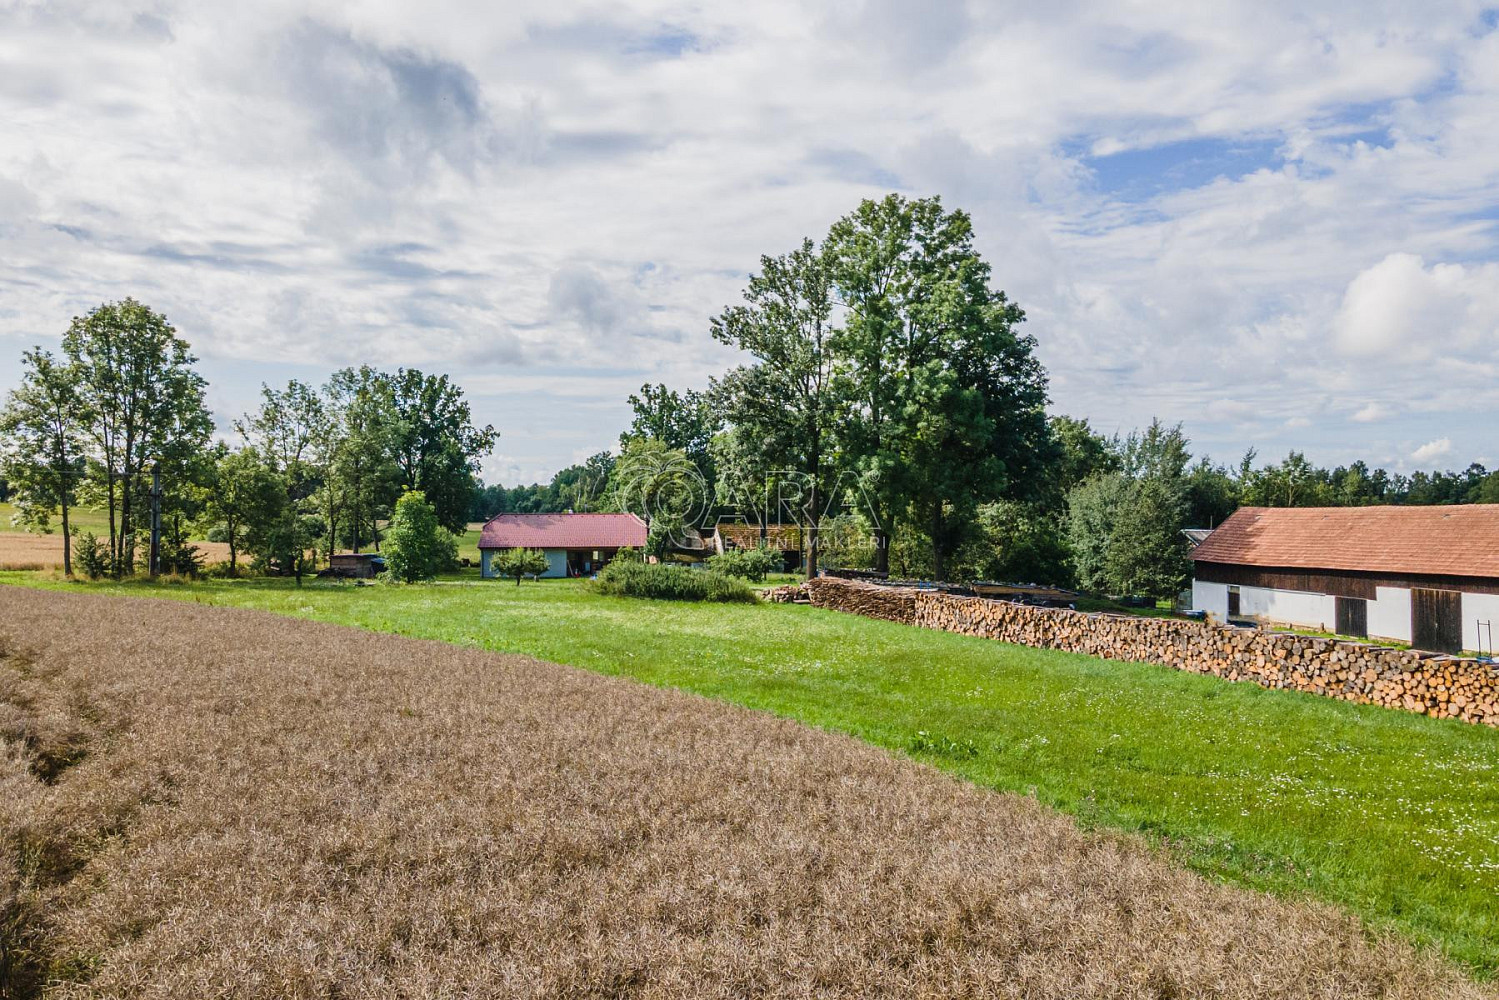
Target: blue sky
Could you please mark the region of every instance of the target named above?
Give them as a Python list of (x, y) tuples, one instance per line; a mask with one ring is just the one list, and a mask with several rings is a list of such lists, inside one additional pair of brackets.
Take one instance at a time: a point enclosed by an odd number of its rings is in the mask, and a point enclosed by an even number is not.
[(0, 4), (0, 390), (13, 383), (22, 347), (54, 344), (72, 315), (130, 294), (164, 310), (198, 351), (222, 427), (253, 403), (261, 381), (318, 380), (345, 364), (408, 365), (452, 373), (503, 437), (486, 473), (507, 483), (538, 478), (612, 444), (629, 418), (624, 398), (644, 380), (698, 388), (736, 359), (708, 336), (708, 318), (735, 301), (760, 254), (788, 250), (870, 196), (935, 194), (970, 213), (998, 284), (1023, 305), (1052, 379), (1053, 408), (1122, 432), (1157, 417), (1183, 423), (1198, 449), (1232, 462), (1250, 445), (1269, 457), (1297, 448), (1325, 464), (1360, 459), (1397, 469), (1499, 461), (1499, 16), (1483, 4), (1230, 3), (1192, 6), (929, 2), (918, 17), (897, 0), (704, 4), (627, 0), (603, 3), (403, 4), (95, 2)]

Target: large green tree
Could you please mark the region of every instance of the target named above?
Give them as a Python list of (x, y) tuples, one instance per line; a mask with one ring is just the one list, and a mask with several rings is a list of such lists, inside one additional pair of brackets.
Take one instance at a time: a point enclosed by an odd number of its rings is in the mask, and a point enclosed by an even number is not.
[(865, 496), (873, 499), (881, 532), (888, 533), (897, 517), (911, 517), (931, 539), (934, 575), (944, 579), (951, 555), (973, 531), (973, 517), (980, 502), (1035, 494), (1051, 443), (1045, 418), (1046, 380), (1030, 338), (1017, 332), (1025, 314), (1000, 291), (990, 288), (991, 269), (974, 247), (971, 219), (962, 211), (945, 211), (936, 197), (909, 201), (893, 194), (878, 202), (868, 201), (833, 226), (827, 241), (829, 267), (848, 316), (834, 341), (837, 356), (840, 442), (845, 461), (858, 472)]
[(698, 468), (705, 482), (713, 483), (715, 472), (709, 445), (713, 436), (722, 427), (722, 422), (711, 402), (709, 394), (690, 390), (679, 393), (663, 384), (642, 384), (639, 392), (627, 398), (633, 412), (631, 426), (619, 437), (622, 450), (632, 439), (647, 438), (661, 441), (667, 448), (683, 451)]
[(77, 371), (39, 348), (22, 353), (22, 379), (0, 412), (0, 464), (22, 523), (34, 531), (49, 532), (53, 510), (60, 511), (65, 575), (73, 576), (70, 517), (78, 478), (83, 469), (82, 426), (87, 422), (78, 391)]
[(713, 388), (727, 421), (759, 441), (763, 452), (784, 476), (778, 490), (806, 529), (808, 541), (805, 568), (808, 579), (816, 575), (818, 526), (827, 502), (827, 488), (833, 469), (832, 426), (837, 410), (833, 393), (832, 311), (832, 280), (825, 256), (809, 238), (799, 248), (778, 257), (762, 256), (760, 273), (751, 276), (742, 305), (730, 307), (711, 322), (712, 336), (751, 355), (755, 361), (729, 371)]
[(286, 516), (286, 508), (294, 501), (289, 497), (285, 477), (277, 472), (275, 466), (253, 445), (232, 451), (221, 447), (216, 463), (212, 480), (206, 491), (202, 523), (209, 530), (210, 538), (220, 538), (228, 544), (230, 553), (230, 575), (237, 575), (240, 553), (252, 550), (264, 562), (269, 563), (275, 556), (273, 540), (279, 537), (280, 521)]
[[(335, 371), (323, 392), (330, 417), (320, 448), (326, 468), (325, 505), (334, 515), (329, 521), (330, 552), (341, 537), (348, 539), (354, 552), (358, 552), (367, 538), (378, 546), (377, 521), (384, 516), (399, 494), (403, 471), (396, 458), (397, 427), (388, 384), (378, 371), (367, 365)], [(345, 527), (342, 537), (338, 530), (340, 523)]]
[(111, 561), (116, 575), (133, 570), (138, 509), (150, 490), (149, 469), (158, 462), (165, 477), (181, 479), (191, 473), (214, 428), (204, 400), (206, 381), (193, 369), (196, 359), (165, 317), (130, 298), (101, 306), (73, 321), (62, 342), (70, 367), (77, 372), (81, 411), (88, 416), (84, 433), (93, 450), (91, 467), (109, 512)]
[(406, 491), (420, 491), (435, 511), (440, 524), (449, 531), (461, 532), (466, 524), (479, 460), (491, 452), (498, 436), (492, 426), (476, 427), (462, 390), (445, 375), (427, 375), (418, 370), (401, 368), (392, 376), (383, 376), (375, 381), (389, 393), (390, 439), (391, 454), (399, 471), (399, 485)]
[(411, 583), (428, 580), (457, 563), (456, 539), (440, 522), (435, 508), (420, 491), (407, 491), (396, 501), (387, 538), (387, 570), (391, 578), (400, 582)]

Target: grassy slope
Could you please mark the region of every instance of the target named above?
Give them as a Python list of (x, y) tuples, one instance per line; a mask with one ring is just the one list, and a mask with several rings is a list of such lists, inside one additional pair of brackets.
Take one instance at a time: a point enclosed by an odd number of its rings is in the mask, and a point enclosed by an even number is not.
[[(1293, 693), (1268, 691), (1159, 668), (1014, 647), (794, 606), (677, 606), (599, 597), (570, 580), (524, 585), (469, 583), (410, 588), (292, 587), (276, 581), (151, 588), (137, 584), (91, 588), (255, 607), (296, 616), (510, 651), (690, 690), (778, 713), (917, 755), (979, 784), (1033, 794), (1091, 823), (1161, 836), (1193, 868), (1243, 885), (1335, 901), (1377, 923), (1389, 922), (1417, 941), (1434, 943), (1488, 977), (1499, 967), (1499, 732)], [(64, 587), (26, 574), (0, 574), (0, 580)]]

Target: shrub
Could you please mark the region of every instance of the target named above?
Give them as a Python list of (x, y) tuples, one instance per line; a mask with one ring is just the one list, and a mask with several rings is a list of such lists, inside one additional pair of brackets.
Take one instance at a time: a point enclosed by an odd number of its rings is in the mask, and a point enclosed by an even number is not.
[(709, 558), (709, 565), (712, 571), (728, 576), (739, 577), (754, 582), (761, 582), (781, 561), (779, 554), (773, 550), (765, 547), (758, 547), (753, 549), (731, 550)]
[(457, 539), (439, 524), (434, 507), (426, 501), (423, 491), (408, 491), (397, 501), (386, 538), (387, 546), (386, 559), (388, 579), (408, 583), (433, 579), (438, 573), (455, 567), (457, 563)]
[(674, 566), (625, 562), (616, 559), (602, 571), (596, 585), (600, 592), (613, 595), (670, 600), (754, 603), (758, 599), (753, 590), (740, 580), (715, 572), (705, 572)]
[(91, 580), (97, 580), (109, 573), (111, 566), (111, 555), (107, 543), (91, 531), (75, 531), (73, 549), (74, 562), (79, 571)]

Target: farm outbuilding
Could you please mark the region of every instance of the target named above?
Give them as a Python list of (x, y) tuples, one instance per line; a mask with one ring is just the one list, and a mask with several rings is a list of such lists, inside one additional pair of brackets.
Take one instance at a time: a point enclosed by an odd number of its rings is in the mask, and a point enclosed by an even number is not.
[(515, 548), (538, 549), (546, 554), (548, 569), (540, 576), (554, 578), (590, 575), (608, 563), (620, 548), (643, 548), (647, 538), (647, 526), (638, 516), (626, 513), (567, 513), (536, 514), (508, 513), (496, 515), (484, 524), (479, 543), (482, 577), (492, 578), (498, 575), (492, 564), (496, 553)]
[(1257, 622), (1408, 643), (1418, 649), (1446, 652), (1493, 650), (1493, 625), (1499, 622), (1499, 505), (1455, 505), (1447, 506), (1382, 506), (1347, 508), (1241, 508), (1191, 551), (1194, 566), (1193, 605), (1225, 621)]

